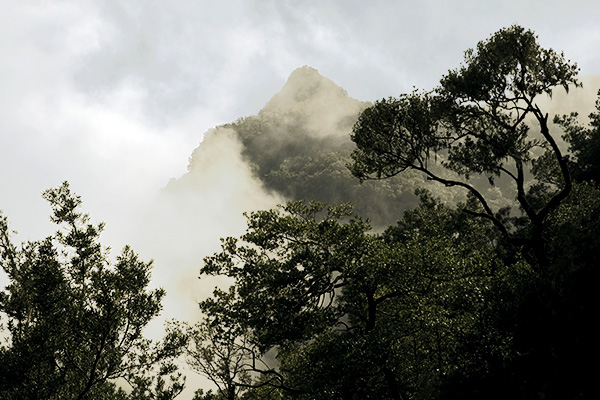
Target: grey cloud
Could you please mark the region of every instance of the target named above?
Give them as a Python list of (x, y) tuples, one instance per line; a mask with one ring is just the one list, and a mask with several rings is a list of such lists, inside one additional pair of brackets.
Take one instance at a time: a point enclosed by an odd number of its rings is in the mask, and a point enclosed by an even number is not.
[(289, 1), (245, 1), (237, 0), (218, 2), (177, 0), (169, 2), (115, 1), (93, 2), (96, 11), (108, 27), (102, 34), (102, 46), (81, 58), (76, 80), (80, 88), (89, 93), (109, 93), (125, 81), (138, 85), (147, 93), (143, 104), (149, 117), (161, 119), (176, 119), (199, 108), (212, 109), (224, 117), (220, 122), (256, 112), (294, 68), (309, 63), (344, 86), (352, 96), (371, 101), (392, 94), (409, 91), (414, 86), (431, 89), (446, 71), (459, 65), (464, 51), (502, 26), (517, 23), (533, 28), (547, 41), (562, 45), (573, 60), (580, 56), (600, 68), (598, 58), (588, 49), (578, 49), (575, 39), (579, 26), (595, 27), (591, 9), (600, 7), (584, 1), (589, 12), (583, 14), (575, 8), (554, 0), (538, 9), (515, 0), (505, 1), (477, 2), (464, 0), (450, 3), (437, 1), (414, 2), (382, 0), (367, 3), (356, 1), (293, 2)]

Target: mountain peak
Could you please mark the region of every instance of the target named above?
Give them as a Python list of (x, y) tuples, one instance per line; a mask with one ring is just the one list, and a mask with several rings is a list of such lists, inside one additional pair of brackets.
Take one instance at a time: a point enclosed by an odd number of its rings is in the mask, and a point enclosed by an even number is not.
[(321, 75), (318, 70), (309, 66), (303, 66), (293, 71), (288, 78), (287, 82), (279, 92), (268, 102), (262, 111), (272, 111), (288, 109), (302, 103), (318, 103), (344, 100), (349, 98), (346, 91), (327, 78)]
[(339, 87), (330, 80), (321, 75), (317, 69), (309, 66), (305, 65), (294, 70), (290, 75), (284, 87), (295, 86), (299, 84), (306, 85), (314, 86), (318, 86), (322, 85)]
[(288, 78), (288, 80), (305, 79), (326, 79), (321, 75), (317, 69), (307, 65), (298, 68), (293, 71)]

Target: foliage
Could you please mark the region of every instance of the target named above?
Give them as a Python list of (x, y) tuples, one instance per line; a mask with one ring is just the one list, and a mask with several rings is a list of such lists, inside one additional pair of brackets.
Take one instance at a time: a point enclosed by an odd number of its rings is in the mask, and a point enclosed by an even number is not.
[(595, 362), (592, 350), (597, 344), (597, 339), (593, 334), (592, 322), (598, 313), (598, 305), (595, 296), (598, 279), (597, 261), (600, 256), (600, 191), (597, 185), (592, 183), (575, 184), (570, 195), (546, 221), (545, 228), (549, 233), (547, 247), (552, 265), (540, 278), (533, 292), (526, 299), (522, 314), (520, 353), (526, 354), (523, 371), (531, 375), (530, 381), (537, 392), (542, 392), (548, 398), (593, 398), (595, 377), (587, 366)]
[[(595, 261), (598, 257), (598, 217), (600, 210), (598, 187), (587, 183), (574, 185), (573, 191), (545, 222), (548, 238), (547, 249), (552, 262), (546, 271), (535, 271), (530, 268), (504, 269), (499, 275), (483, 316), (487, 321), (488, 332), (505, 332), (505, 337), (510, 338), (504, 357), (486, 357), (487, 361), (478, 368), (450, 375), (442, 386), (442, 398), (449, 399), (529, 399), (533, 398), (556, 399), (583, 399), (592, 397), (595, 392), (595, 380), (589, 367), (594, 361), (594, 355), (589, 351), (597, 345), (591, 324), (598, 310), (594, 295), (598, 274)], [(472, 339), (474, 348), (481, 347), (480, 341), (487, 333), (482, 332)]]
[[(165, 293), (163, 289), (148, 290), (152, 262), (143, 262), (127, 245), (111, 266), (107, 252), (98, 241), (104, 224), (92, 225), (87, 214), (79, 212), (81, 198), (72, 193), (66, 181), (59, 187), (45, 191), (43, 195), (52, 208), (51, 220), (62, 228), (53, 235), (38, 242), (27, 242), (19, 248), (12, 244), (7, 219), (0, 215), (0, 262), (11, 283), (0, 294), (0, 310), (6, 319), (7, 342), (0, 348), (0, 398), (77, 399), (127, 398), (134, 399), (172, 399), (184, 388), (175, 369), (169, 360), (178, 355), (181, 337), (169, 336), (161, 343), (155, 343), (143, 337), (142, 330), (161, 310), (161, 301)], [(120, 378), (130, 383), (134, 391), (128, 394), (115, 385)], [(157, 374), (152, 374), (153, 366), (158, 366)], [(167, 386), (165, 377), (173, 381)]]
[[(575, 170), (575, 180), (595, 179), (598, 113), (592, 113), (590, 127), (585, 129), (576, 122), (576, 115), (555, 118), (555, 123), (562, 127), (575, 159), (571, 160), (562, 153), (548, 126), (548, 115), (537, 106), (536, 96), (551, 95), (554, 87), (578, 86), (576, 65), (564, 60), (564, 55), (540, 47), (534, 34), (517, 25), (498, 32), (465, 54), (465, 65), (443, 77), (440, 86), (431, 93), (414, 92), (395, 99), (384, 99), (362, 113), (352, 133), (357, 147), (353, 154), (352, 172), (361, 179), (382, 179), (410, 170), (421, 171), (427, 178), (450, 187), (460, 187), (467, 191), (469, 199), (461, 208), (465, 214), (491, 223), (495, 230), (461, 226), (456, 232), (458, 239), (465, 234), (472, 243), (481, 243), (480, 234), (494, 245), (486, 248), (493, 258), (492, 278), (482, 299), (484, 306), (475, 313), (486, 328), (472, 331), (471, 346), (462, 340), (460, 354), (470, 362), (440, 378), (440, 398), (496, 398), (587, 398), (591, 393), (592, 378), (585, 366), (592, 362), (585, 352), (596, 345), (588, 333), (590, 317), (598, 312), (591, 295), (596, 268), (591, 266), (597, 257), (597, 240), (595, 186), (573, 184), (570, 169)], [(512, 182), (516, 199), (512, 209), (492, 209), (484, 191), (472, 183), (472, 176), (486, 176), (491, 186), (500, 178)], [(420, 213), (409, 212), (398, 226), (388, 231), (390, 237), (400, 241), (408, 240), (403, 227)], [(446, 169), (446, 175), (432, 167), (433, 159)], [(520, 249), (527, 266), (520, 261), (515, 249)], [(451, 227), (443, 219), (434, 225)], [(521, 215), (510, 216), (518, 206)], [(431, 244), (435, 246), (440, 241), (433, 236)], [(532, 133), (531, 121), (540, 134)], [(421, 225), (428, 232), (437, 228)]]
[[(406, 170), (420, 171), (429, 179), (439, 182), (448, 187), (461, 187), (477, 200), (481, 210), (465, 208), (466, 212), (491, 221), (510, 242), (523, 248), (525, 256), (532, 265), (547, 266), (542, 229), (544, 220), (566, 197), (571, 189), (571, 179), (566, 159), (549, 131), (548, 116), (536, 104), (536, 96), (552, 93), (554, 87), (561, 86), (568, 90), (569, 84), (578, 85), (576, 77), (577, 66), (566, 61), (562, 54), (540, 47), (533, 33), (517, 25), (496, 32), (490, 39), (478, 43), (477, 49), (466, 51), (464, 65), (443, 77), (438, 88), (432, 93), (413, 92), (394, 99), (384, 99), (362, 113), (353, 130), (352, 139), (358, 148), (352, 153), (353, 162), (350, 167), (354, 175), (362, 179), (378, 179), (394, 176)], [(517, 201), (515, 205), (521, 209), (529, 226), (516, 232), (509, 220), (502, 220), (492, 208), (483, 193), (468, 180), (474, 175), (485, 175), (492, 186), (499, 176), (512, 181)], [(558, 167), (560, 178), (558, 187), (546, 190), (551, 194), (546, 202), (535, 205), (527, 194), (526, 169), (536, 161), (533, 150), (541, 147)], [(431, 168), (430, 162), (438, 156), (442, 161), (442, 165), (457, 177), (442, 175)], [(532, 136), (526, 118), (533, 118), (541, 134), (539, 138)]]
[(585, 181), (592, 180), (596, 182), (600, 182), (600, 167), (598, 155), (600, 152), (600, 90), (598, 93), (599, 98), (596, 102), (596, 111), (589, 115), (590, 120), (589, 127), (585, 128), (577, 122), (577, 113), (571, 113), (570, 115), (560, 117), (556, 116), (554, 122), (562, 126), (566, 133), (563, 137), (570, 145), (570, 150), (574, 156), (569, 165), (575, 180), (580, 181)]
[[(481, 302), (488, 294), (493, 267), (493, 245), (482, 232), (487, 228), (479, 221), (442, 205), (426, 193), (422, 193), (423, 203), (415, 212), (406, 214), (401, 225), (382, 236), (368, 233), (370, 227), (345, 205), (326, 207), (318, 203), (291, 202), (281, 209), (252, 213), (248, 218), (248, 231), (240, 239), (228, 238), (223, 241), (223, 251), (205, 259), (202, 273), (226, 275), (235, 279), (235, 284), (228, 290), (216, 290), (213, 297), (202, 303), (201, 307), (220, 329), (239, 327), (237, 340), (245, 338), (245, 348), (255, 347), (253, 358), (275, 351), (280, 364), (277, 370), (247, 369), (261, 376), (263, 386), (278, 388), (285, 398), (313, 399), (350, 398), (373, 399), (422, 398), (444, 377), (460, 365), (464, 368), (471, 362), (462, 350), (477, 332), (486, 331), (477, 315), (484, 307)], [(507, 338), (501, 333), (489, 336), (487, 345), (498, 349)], [(448, 220), (447, 225), (435, 225), (433, 221)], [(458, 235), (466, 226), (470, 235)], [(277, 379), (267, 379), (270, 373)]]

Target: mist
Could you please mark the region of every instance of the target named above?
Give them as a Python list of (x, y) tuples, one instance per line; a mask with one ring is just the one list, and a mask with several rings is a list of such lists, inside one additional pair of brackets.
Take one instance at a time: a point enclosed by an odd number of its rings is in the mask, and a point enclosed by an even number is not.
[[(179, 178), (171, 180), (150, 205), (142, 219), (145, 223), (138, 225), (141, 229), (138, 233), (140, 237), (147, 237), (137, 247), (149, 253), (160, 249), (155, 270), (155, 281), (166, 287), (171, 296), (165, 308), (165, 315), (172, 308), (174, 317), (192, 322), (198, 318), (197, 300), (209, 297), (215, 285), (212, 279), (206, 278), (199, 279), (199, 271), (203, 258), (220, 250), (220, 238), (241, 235), (245, 230), (246, 220), (242, 213), (271, 208), (283, 202), (283, 198), (274, 193), (269, 193), (254, 175), (250, 166), (242, 157), (242, 146), (230, 129), (216, 128), (205, 134), (203, 141), (191, 156), (188, 172)], [(155, 232), (154, 236), (148, 237), (143, 232)]]

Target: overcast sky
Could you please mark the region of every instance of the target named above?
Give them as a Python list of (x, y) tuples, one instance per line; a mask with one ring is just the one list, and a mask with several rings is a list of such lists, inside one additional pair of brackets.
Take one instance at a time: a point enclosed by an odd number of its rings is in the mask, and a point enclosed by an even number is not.
[[(282, 86), (293, 69), (308, 64), (349, 92), (355, 99), (371, 101), (409, 91), (414, 87), (432, 89), (444, 73), (460, 64), (464, 51), (501, 28), (516, 23), (536, 31), (542, 46), (564, 51), (567, 58), (578, 62), (583, 75), (600, 74), (600, 3), (596, 0), (450, 0), (361, 0), (263, 0), (121, 0), (0, 0), (0, 207), (11, 220), (11, 226), (20, 232), (18, 240), (40, 238), (54, 229), (48, 224), (49, 209), (40, 196), (41, 191), (67, 180), (84, 201), (84, 207), (94, 219), (107, 221), (106, 243), (118, 248), (127, 243), (145, 244), (139, 237), (127, 237), (132, 229), (120, 229), (140, 215), (141, 203), (147, 207), (143, 212), (162, 213), (149, 202), (170, 179), (184, 174), (188, 159), (208, 129), (243, 116), (256, 114)], [(217, 227), (226, 220), (223, 209), (211, 213), (218, 201), (198, 207), (213, 215), (202, 229), (224, 235)], [(160, 268), (156, 239), (142, 257), (156, 258)], [(279, 199), (257, 198), (255, 207), (270, 205)], [(235, 230), (243, 229), (243, 220), (236, 210)], [(194, 246), (195, 237), (179, 246)], [(200, 266), (201, 250), (194, 255)], [(158, 236), (146, 228), (146, 236)], [(231, 163), (240, 162), (233, 154)], [(249, 171), (238, 171), (243, 178)]]
[(600, 74), (600, 3), (594, 0), (496, 1), (461, 0), (457, 1), (328, 0), (312, 1), (264, 0), (212, 1), (194, 0), (146, 1), (82, 0), (46, 1), (0, 0), (0, 206), (23, 234), (32, 229), (47, 212), (39, 191), (68, 179), (93, 210), (109, 207), (122, 207), (184, 172), (187, 160), (207, 129), (243, 116), (255, 114), (284, 83), (288, 75), (299, 66), (310, 65), (348, 91), (351, 97), (370, 101), (411, 90), (413, 86), (427, 89), (433, 87), (444, 72), (459, 65), (464, 51), (502, 27), (517, 23), (537, 32), (543, 45), (564, 51), (567, 57), (579, 63), (582, 74)]

